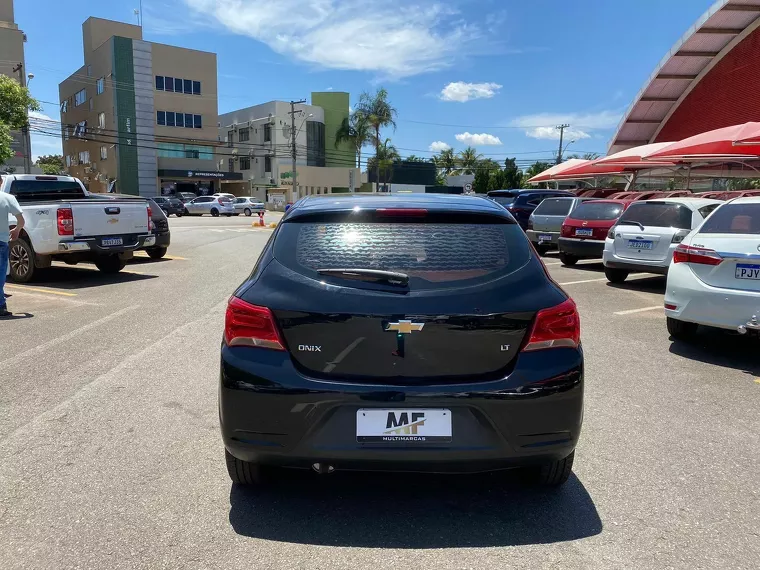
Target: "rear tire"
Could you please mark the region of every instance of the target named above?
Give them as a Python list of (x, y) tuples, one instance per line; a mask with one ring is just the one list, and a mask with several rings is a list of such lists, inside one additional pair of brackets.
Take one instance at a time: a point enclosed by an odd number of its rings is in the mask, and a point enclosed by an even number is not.
[(210, 212), (211, 216), (213, 217), (217, 217), (219, 216), (219, 212), (218, 209), (214, 208), (212, 208)]
[(612, 283), (618, 284), (624, 282), (628, 276), (630, 272), (626, 270), (622, 269), (614, 268), (605, 268), (605, 275), (608, 281)]
[(698, 328), (698, 324), (679, 320), (667, 316), (666, 321), (667, 330), (673, 339), (680, 340), (690, 340), (696, 333)]
[(544, 487), (558, 487), (566, 483), (572, 473), (572, 469), (575, 450), (572, 453), (563, 459), (528, 469), (526, 473), (526, 482)]
[(252, 213), (251, 209), (247, 208), (245, 208), (244, 212), (245, 216), (249, 217), (253, 214)]
[(161, 259), (166, 255), (167, 251), (167, 247), (155, 247), (146, 250), (148, 255), (152, 259)]
[(243, 485), (259, 485), (265, 482), (266, 478), (265, 473), (265, 468), (258, 464), (244, 461), (238, 459), (232, 455), (225, 448), (225, 458), (228, 475), (233, 483)]
[(540, 256), (544, 256), (548, 253), (549, 249), (549, 246), (543, 245), (536, 245), (535, 247)]
[(579, 258), (570, 254), (564, 252), (560, 252), (559, 257), (562, 264), (566, 266), (574, 266), (579, 260)]
[[(9, 251), (10, 279), (17, 283), (29, 283), (34, 277), (36, 268), (35, 265), (35, 253), (30, 243), (24, 237), (20, 239), (10, 242)], [(5, 266), (0, 270), (6, 271)]]
[(119, 256), (114, 254), (115, 255), (110, 255), (99, 257), (95, 262), (96, 267), (102, 272), (106, 274), (115, 274), (120, 272), (126, 265), (126, 261), (122, 260)]

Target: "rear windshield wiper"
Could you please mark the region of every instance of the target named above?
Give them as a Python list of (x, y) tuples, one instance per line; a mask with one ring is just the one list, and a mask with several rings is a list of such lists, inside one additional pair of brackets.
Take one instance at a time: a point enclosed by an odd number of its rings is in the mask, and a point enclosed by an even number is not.
[(637, 221), (631, 220), (621, 220), (618, 225), (623, 225), (627, 224), (636, 225), (643, 231), (645, 231), (645, 226), (641, 223)]
[(379, 270), (356, 268), (325, 268), (316, 270), (320, 275), (327, 275), (368, 282), (383, 282), (392, 285), (406, 287), (409, 282), (409, 277), (406, 273)]

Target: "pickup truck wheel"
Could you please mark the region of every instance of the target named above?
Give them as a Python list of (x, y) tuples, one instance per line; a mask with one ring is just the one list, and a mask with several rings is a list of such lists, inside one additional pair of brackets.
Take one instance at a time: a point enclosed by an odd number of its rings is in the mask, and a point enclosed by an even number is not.
[(98, 258), (95, 262), (96, 267), (102, 272), (108, 274), (114, 274), (120, 272), (126, 265), (126, 261), (122, 260), (118, 255), (106, 255)]
[(249, 217), (253, 214), (252, 213), (251, 209), (247, 208), (244, 209), (244, 214), (248, 217)]
[[(35, 254), (30, 244), (24, 239), (20, 239), (11, 242), (9, 254), (10, 276), (14, 282), (23, 283), (27, 283), (31, 281), (35, 273)], [(2, 268), (3, 272), (6, 269)]]
[(167, 247), (155, 247), (146, 250), (148, 255), (152, 259), (161, 259), (166, 255), (167, 251)]
[(213, 217), (217, 217), (219, 216), (219, 212), (216, 208), (212, 208), (210, 212), (211, 216)]

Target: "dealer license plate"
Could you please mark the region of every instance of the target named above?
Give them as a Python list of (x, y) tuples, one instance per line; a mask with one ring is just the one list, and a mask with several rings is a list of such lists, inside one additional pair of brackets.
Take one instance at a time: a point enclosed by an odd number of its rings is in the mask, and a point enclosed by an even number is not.
[(737, 264), (735, 271), (735, 278), (739, 279), (760, 280), (760, 265), (752, 264)]
[(642, 250), (640, 249), (644, 249), (651, 250), (653, 247), (653, 242), (648, 240), (628, 240), (628, 248), (637, 249)]
[(452, 438), (452, 423), (450, 410), (446, 409), (359, 409), (357, 413), (356, 430), (357, 441), (363, 443), (417, 443), (450, 442)]
[(549, 241), (550, 242), (552, 241), (552, 237), (551, 235), (541, 234), (538, 236), (538, 240), (539, 244), (540, 244), (545, 241)]
[(118, 246), (123, 245), (123, 238), (119, 237), (115, 238), (105, 238), (101, 240), (101, 245), (104, 247), (114, 246)]
[(592, 236), (593, 234), (593, 230), (591, 229), (576, 229), (575, 231), (575, 235), (580, 236)]

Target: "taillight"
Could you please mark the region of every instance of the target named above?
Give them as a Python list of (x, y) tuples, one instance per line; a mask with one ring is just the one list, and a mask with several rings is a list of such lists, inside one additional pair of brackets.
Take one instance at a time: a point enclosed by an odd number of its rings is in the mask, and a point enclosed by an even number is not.
[(148, 230), (149, 232), (153, 230), (152, 214), (152, 210), (150, 206), (147, 206), (148, 226)]
[(74, 234), (73, 212), (71, 208), (59, 208), (57, 211), (57, 221), (58, 235), (65, 236), (75, 235)]
[(607, 239), (615, 239), (615, 228), (614, 226), (608, 231), (607, 235)]
[(276, 326), (272, 312), (269, 308), (252, 305), (234, 296), (229, 299), (225, 317), (224, 340), (229, 347), (238, 346), (257, 347), (285, 351), (284, 345)]
[(685, 230), (679, 230), (674, 234), (672, 238), (671, 243), (681, 243), (685, 237), (689, 234), (690, 230), (689, 230), (683, 229)]
[(688, 263), (701, 264), (715, 266), (722, 263), (723, 259), (717, 252), (711, 249), (680, 244), (676, 248), (674, 252), (673, 259), (673, 263)]
[(376, 216), (381, 217), (425, 217), (428, 213), (427, 209), (419, 208), (379, 208), (375, 210)]
[(527, 229), (532, 230), (534, 229), (534, 222), (533, 218), (529, 218), (528, 222), (527, 223)]
[(580, 318), (575, 304), (570, 298), (555, 307), (540, 310), (537, 314), (528, 341), (522, 351), (531, 351), (563, 347), (576, 348), (580, 342)]
[(564, 237), (570, 237), (572, 234), (572, 227), (568, 225), (563, 224), (561, 227), (561, 236)]

